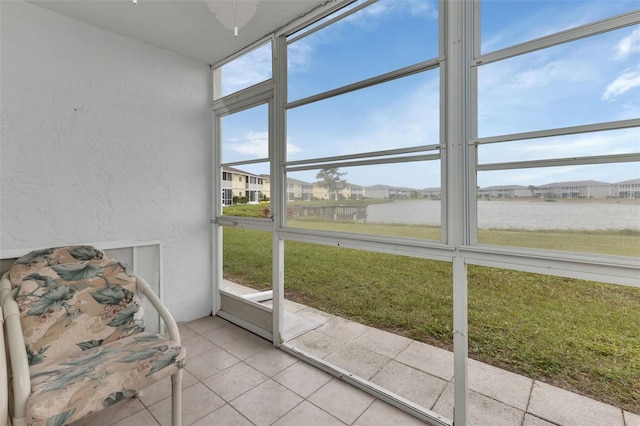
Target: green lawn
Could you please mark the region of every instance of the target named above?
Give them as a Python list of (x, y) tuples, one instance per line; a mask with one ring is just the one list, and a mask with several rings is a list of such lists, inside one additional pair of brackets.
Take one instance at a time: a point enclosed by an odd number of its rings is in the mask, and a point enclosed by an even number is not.
[[(640, 414), (640, 289), (484, 267), (469, 267), (469, 335), (470, 355), (474, 358), (530, 377), (548, 382)], [(449, 263), (291, 241), (285, 242), (285, 294), (287, 298), (327, 312), (448, 349), (452, 349), (452, 288), (451, 267)], [(262, 290), (271, 288), (271, 234), (266, 232), (224, 228), (224, 274), (226, 278)], [(614, 250), (623, 234), (608, 236), (604, 233), (596, 236)], [(408, 227), (410, 235), (416, 236), (417, 227)], [(566, 234), (558, 240), (571, 240), (574, 236)], [(439, 235), (439, 229), (426, 231)], [(353, 223), (346, 230), (354, 231)]]

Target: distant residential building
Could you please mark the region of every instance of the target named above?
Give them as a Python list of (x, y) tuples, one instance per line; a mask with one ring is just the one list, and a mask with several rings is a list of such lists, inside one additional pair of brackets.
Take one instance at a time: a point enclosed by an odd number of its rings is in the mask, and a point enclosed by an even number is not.
[(365, 198), (365, 188), (362, 186), (356, 185), (349, 183), (345, 183), (342, 188), (341, 194), (345, 198), (343, 199), (358, 200)]
[(314, 185), (310, 183), (291, 178), (287, 178), (287, 201), (309, 201), (313, 199), (314, 193)]
[(231, 167), (224, 167), (222, 175), (222, 200), (224, 206), (233, 205), (233, 197), (246, 198), (248, 203), (257, 203), (264, 198), (264, 186), (265, 180), (263, 177), (256, 175)]
[(640, 199), (640, 179), (634, 179), (620, 182), (611, 185), (612, 187), (612, 196), (618, 198)]
[(366, 198), (383, 199), (406, 199), (411, 198), (411, 195), (414, 190), (410, 188), (402, 187), (396, 187), (385, 185), (375, 185), (371, 186), (365, 187)]
[(613, 193), (611, 184), (592, 180), (586, 180), (584, 181), (556, 182), (535, 187), (534, 191), (542, 197), (549, 198), (602, 198), (611, 197)]
[(436, 199), (440, 199), (441, 197), (441, 188), (439, 187), (435, 187), (433, 188), (428, 188), (417, 190), (418, 198)]
[(478, 198), (509, 198), (532, 197), (533, 195), (531, 191), (526, 186), (518, 185), (497, 185), (478, 189)]

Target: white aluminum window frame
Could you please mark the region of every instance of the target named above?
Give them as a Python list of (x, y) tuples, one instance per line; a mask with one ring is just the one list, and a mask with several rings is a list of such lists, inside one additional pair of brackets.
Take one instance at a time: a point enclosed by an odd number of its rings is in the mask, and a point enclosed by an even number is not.
[[(273, 341), (274, 345), (432, 424), (451, 425), (453, 421), (422, 408), (371, 383), (290, 346), (283, 340), (284, 273), (284, 244), (287, 239), (452, 262), (453, 272), (454, 406), (455, 425), (469, 425), (467, 361), (468, 357), (468, 337), (467, 268), (469, 264), (640, 287), (640, 260), (636, 258), (477, 244), (477, 206), (476, 175), (478, 171), (571, 164), (597, 164), (640, 160), (640, 154), (630, 154), (489, 164), (477, 164), (477, 147), (483, 144), (598, 131), (640, 127), (640, 120), (636, 119), (481, 138), (477, 138), (477, 71), (480, 66), (559, 44), (640, 23), (640, 12), (631, 12), (485, 54), (480, 53), (480, 1), (469, 2), (441, 1), (439, 5), (439, 30), (440, 56), (428, 61), (292, 102), (287, 102), (287, 37), (308, 25), (331, 14), (352, 1), (331, 1), (273, 34), (273, 79), (213, 102), (214, 168), (220, 167), (219, 136), (215, 124), (218, 116), (254, 105), (257, 93), (270, 97), (269, 156), (271, 167), (271, 210), (273, 221), (221, 216), (220, 183), (214, 179), (213, 247), (214, 251), (214, 288), (218, 290), (222, 281), (221, 230), (224, 225), (272, 232), (273, 272)], [(382, 164), (375, 156), (408, 155), (417, 158), (441, 161), (442, 241), (438, 242), (292, 228), (285, 227), (287, 192), (285, 172), (332, 166)], [(440, 67), (441, 89), (440, 141), (432, 145), (390, 151), (286, 162), (286, 110), (428, 69)], [(291, 42), (321, 29), (342, 18), (332, 18), (308, 31), (290, 38)], [(369, 1), (350, 10), (347, 15), (376, 2)], [(219, 308), (219, 297), (214, 293), (214, 314)]]

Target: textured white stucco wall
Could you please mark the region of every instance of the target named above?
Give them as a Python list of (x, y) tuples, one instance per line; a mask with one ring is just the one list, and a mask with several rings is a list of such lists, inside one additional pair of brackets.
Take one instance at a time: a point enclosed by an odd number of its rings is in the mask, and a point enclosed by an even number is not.
[(165, 302), (178, 321), (194, 319), (211, 313), (210, 198), (210, 110), (208, 106), (209, 69), (207, 65), (90, 26), (21, 1), (0, 1), (1, 26), (0, 77), (1, 138), (0, 153), (0, 249), (4, 251), (82, 242), (132, 240), (161, 240), (163, 244), (163, 278)]

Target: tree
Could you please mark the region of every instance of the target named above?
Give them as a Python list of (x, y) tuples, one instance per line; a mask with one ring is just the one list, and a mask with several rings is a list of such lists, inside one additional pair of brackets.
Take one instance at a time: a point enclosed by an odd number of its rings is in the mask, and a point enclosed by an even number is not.
[(537, 187), (533, 185), (529, 185), (528, 188), (531, 192), (531, 196), (534, 197), (535, 197), (535, 191), (537, 188)]
[(346, 182), (346, 179), (342, 178), (348, 173), (344, 172), (339, 172), (339, 168), (323, 168), (317, 173), (316, 178), (320, 180), (319, 185), (328, 189), (329, 194), (335, 194), (335, 199), (338, 199), (338, 188), (341, 184)]

